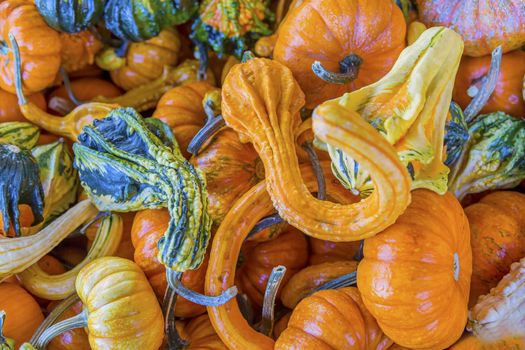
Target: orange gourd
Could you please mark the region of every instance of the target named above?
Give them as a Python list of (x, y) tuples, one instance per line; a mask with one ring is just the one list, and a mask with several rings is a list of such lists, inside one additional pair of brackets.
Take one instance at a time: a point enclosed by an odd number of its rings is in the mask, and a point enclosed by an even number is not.
[[(0, 87), (0, 123), (18, 121), (23, 122), (27, 121), (21, 112), (18, 104), (18, 100), (16, 95), (3, 90)], [(36, 93), (28, 97), (28, 101), (29, 100), (42, 109), (46, 109), (46, 101), (42, 93)]]
[(60, 33), (60, 39), (62, 46), (61, 56), (62, 66), (68, 73), (79, 71), (88, 67), (95, 62), (95, 55), (103, 48), (103, 44), (95, 36), (90, 30), (74, 34), (64, 33)]
[(188, 159), (190, 155), (187, 150), (188, 145), (197, 132), (202, 128), (206, 120), (206, 116), (202, 102), (206, 93), (215, 88), (207, 82), (192, 82), (179, 86), (175, 87), (166, 92), (160, 99), (154, 112), (153, 117), (161, 120), (171, 127), (183, 154)]
[(315, 350), (379, 350), (388, 349), (393, 342), (384, 335), (373, 316), (367, 310), (357, 289), (352, 287), (335, 290), (328, 290), (320, 291), (302, 300), (294, 310), (288, 323), (288, 327), (282, 332), (275, 344), (275, 350), (296, 349)]
[(441, 350), (453, 344), (462, 334), (467, 320), (470, 279), (472, 268), (472, 256), (468, 221), (457, 199), (450, 192), (442, 196), (428, 190), (417, 190), (412, 192), (412, 202), (395, 223), (379, 234), (364, 241), (364, 257), (359, 264), (357, 274), (357, 284), (366, 307), (375, 318), (383, 331), (396, 343), (413, 349), (430, 349)]
[[(146, 275), (150, 284), (158, 297), (161, 301), (166, 291), (167, 286), (165, 266), (158, 261), (157, 256), (158, 249), (157, 244), (158, 240), (163, 236), (167, 229), (170, 217), (167, 209), (148, 209), (137, 212), (134, 219), (131, 234), (132, 243), (135, 248), (134, 261), (139, 265)], [(204, 277), (206, 272), (208, 257), (206, 256), (201, 266), (197, 269), (184, 272), (182, 276), (182, 284), (190, 289), (200, 293), (204, 292)], [(205, 307), (200, 305), (195, 304), (181, 297), (178, 297), (175, 305), (175, 315), (178, 317), (191, 317), (199, 315), (205, 312)]]
[[(525, 118), (525, 103), (522, 95), (523, 77), (525, 73), (525, 52), (517, 50), (502, 56), (500, 71), (497, 80), (496, 86), (488, 101), (482, 109), (480, 113), (484, 114), (494, 112), (501, 111), (516, 117), (520, 117)], [(480, 90), (482, 82), (481, 79), (488, 73), (491, 62), (491, 56), (478, 57), (480, 58), (463, 57), (456, 78), (453, 95), (453, 100), (459, 104), (464, 110), (471, 101), (472, 97), (468, 95)]]
[(0, 46), (5, 53), (0, 54), (0, 88), (12, 93), (16, 93), (14, 78), (14, 57), (11, 40), (9, 33), (16, 39), (20, 48), (22, 67), (23, 90), (29, 94), (40, 91), (49, 86), (53, 83), (59, 69), (61, 58), (61, 45), (59, 34), (49, 27), (39, 13), (32, 0), (6, 0), (0, 4)]
[(207, 315), (202, 315), (192, 319), (184, 325), (183, 331), (184, 335), (183, 338), (189, 343), (185, 350), (229, 350), (224, 344), (216, 333)]
[[(289, 67), (306, 95), (306, 107), (311, 109), (323, 102), (375, 82), (388, 72), (405, 46), (406, 26), (402, 12), (392, 0), (326, 0), (320, 1), (306, 0), (290, 9), (277, 32), (278, 37), (273, 55), (275, 59)], [(319, 74), (314, 74), (313, 67), (315, 61), (319, 62), (328, 77), (320, 78)]]
[(469, 305), (474, 305), (480, 295), (486, 294), (510, 271), (510, 265), (525, 256), (525, 195), (517, 192), (509, 192), (498, 191), (487, 195), (478, 202), (465, 208), (465, 212), (468, 218), (470, 226), (473, 261), (473, 267)]
[(24, 289), (20, 285), (3, 281), (0, 285), (0, 310), (4, 310), (6, 314), (6, 318), (3, 327), (3, 335), (8, 338), (14, 339), (18, 347), (24, 342), (28, 341), (44, 319), (43, 315), (38, 304), (32, 296)]
[(360, 241), (350, 242), (334, 242), (312, 238), (310, 238), (310, 265), (314, 265), (326, 262), (333, 262), (345, 260), (353, 260), (356, 254), (359, 251), (361, 242)]
[[(46, 349), (49, 350), (91, 350), (86, 332), (81, 328), (77, 328), (65, 332), (54, 338), (49, 344)], [(71, 317), (76, 315), (82, 311), (82, 303), (79, 301), (63, 313), (57, 320), (57, 322)], [(47, 311), (50, 312), (60, 303), (57, 301), (53, 301), (47, 306)]]
[[(284, 285), (294, 274), (307, 265), (308, 261), (308, 244), (305, 236), (297, 229), (290, 227), (272, 240), (263, 242), (246, 242), (243, 247), (241, 253), (241, 264), (238, 268), (236, 276), (236, 285), (243, 293), (247, 294), (251, 301), (260, 308), (263, 304), (264, 294), (272, 269), (276, 266), (281, 265), (286, 267), (286, 272), (280, 286)], [(279, 298), (282, 287), (277, 292), (277, 298)]]

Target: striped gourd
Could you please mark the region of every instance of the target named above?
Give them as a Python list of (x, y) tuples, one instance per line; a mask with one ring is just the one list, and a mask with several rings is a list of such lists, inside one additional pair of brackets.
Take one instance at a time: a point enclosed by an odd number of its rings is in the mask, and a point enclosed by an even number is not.
[(40, 135), (40, 129), (32, 124), (23, 122), (8, 122), (4, 123), (0, 123), (0, 143), (12, 144), (24, 149), (29, 149), (33, 148), (36, 144)]

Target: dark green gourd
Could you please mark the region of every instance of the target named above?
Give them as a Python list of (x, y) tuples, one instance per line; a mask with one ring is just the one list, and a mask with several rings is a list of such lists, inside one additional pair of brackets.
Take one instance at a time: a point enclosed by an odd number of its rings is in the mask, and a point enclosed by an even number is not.
[(461, 154), (463, 148), (469, 137), (468, 127), (465, 120), (461, 107), (454, 102), (451, 102), (450, 111), (451, 118), (447, 122), (445, 128), (445, 136), (444, 140), (447, 156), (445, 161), (445, 165), (450, 166), (455, 163)]
[(167, 207), (171, 217), (168, 229), (158, 243), (159, 251), (157, 258), (170, 269), (182, 272), (189, 269), (195, 269), (201, 264), (210, 237), (211, 221), (207, 211), (208, 203), (205, 180), (203, 174), (192, 166), (182, 155), (170, 129), (157, 119), (143, 119), (133, 108), (118, 108), (109, 113), (106, 118), (94, 121), (93, 125), (85, 127), (74, 146), (75, 158), (75, 165), (79, 172), (81, 183), (93, 202), (100, 210), (123, 211), (132, 211), (150, 208)]
[(35, 0), (35, 4), (48, 25), (56, 30), (69, 33), (77, 33), (86, 30), (92, 25), (97, 23), (103, 12), (104, 4), (104, 0)]

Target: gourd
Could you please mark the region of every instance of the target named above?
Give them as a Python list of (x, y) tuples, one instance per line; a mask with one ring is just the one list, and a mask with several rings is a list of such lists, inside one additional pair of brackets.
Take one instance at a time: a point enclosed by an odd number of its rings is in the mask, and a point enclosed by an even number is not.
[(198, 7), (198, 1), (190, 0), (175, 1), (171, 0), (163, 1), (157, 1), (133, 0), (124, 2), (119, 0), (109, 0), (105, 2), (104, 13), (104, 19), (106, 26), (113, 34), (122, 39), (137, 42), (146, 40), (155, 37), (164, 29), (170, 26), (184, 23), (194, 15)]
[(173, 88), (164, 93), (158, 102), (153, 116), (169, 125), (173, 132), (184, 156), (189, 159), (190, 154), (187, 150), (189, 143), (205, 123), (206, 115), (203, 104), (203, 100), (206, 94), (216, 88), (206, 82), (200, 82), (192, 82), (179, 86)]
[(183, 337), (187, 343), (186, 350), (203, 350), (207, 349), (220, 350), (229, 350), (224, 344), (216, 333), (207, 315), (202, 315), (192, 319), (184, 325), (183, 331), (184, 335)]
[[(322, 104), (317, 109), (333, 106), (343, 110), (357, 112), (362, 118), (375, 127), (396, 150), (400, 160), (409, 169), (412, 179), (412, 189), (426, 188), (441, 194), (447, 192), (447, 176), (450, 170), (444, 165), (446, 155), (444, 151), (445, 129), (452, 92), (453, 82), (461, 56), (462, 42), (458, 34), (446, 28), (436, 27), (427, 30), (410, 46), (404, 50), (389, 73), (375, 83)], [(327, 145), (332, 160), (334, 173), (344, 186), (365, 197), (373, 191), (372, 185), (368, 177), (371, 172), (363, 172), (359, 161), (353, 159), (336, 147)]]
[(177, 62), (181, 48), (181, 43), (178, 32), (174, 28), (168, 27), (160, 32), (158, 35), (144, 42), (130, 43), (124, 52), (118, 49), (108, 48), (102, 52), (97, 58), (97, 65), (106, 70), (109, 70), (112, 81), (117, 85), (127, 91), (152, 81), (161, 76), (165, 66), (175, 66)]
[(123, 228), (122, 219), (116, 214), (104, 217), (98, 230), (96, 238), (83, 261), (65, 273), (54, 275), (49, 274), (43, 271), (38, 264), (34, 264), (17, 275), (20, 281), (25, 288), (34, 295), (49, 300), (61, 300), (72, 294), (75, 290), (75, 280), (80, 270), (90, 262), (100, 257), (113, 255), (116, 251), (121, 240)]
[(521, 140), (525, 139), (525, 121), (513, 117), (501, 112), (477, 116), (469, 125), (469, 140), (465, 144), (458, 160), (451, 168), (449, 179), (449, 191), (455, 194), (457, 198), (461, 200), (468, 194), (477, 193), (489, 190), (512, 188), (518, 185), (525, 177), (525, 165), (522, 160), (524, 156), (525, 149)]
[(310, 265), (315, 265), (327, 262), (335, 262), (345, 260), (353, 260), (359, 250), (361, 245), (361, 241), (347, 242), (334, 242), (312, 238), (309, 241), (310, 249), (310, 256), (309, 261)]
[(61, 66), (69, 73), (80, 71), (90, 66), (95, 62), (95, 56), (103, 47), (102, 42), (90, 31), (84, 31), (77, 34), (72, 34), (60, 33), (60, 40), (62, 44), (61, 57)]
[(293, 311), (287, 327), (281, 334), (274, 345), (276, 350), (297, 348), (306, 349), (360, 349), (375, 350), (388, 349), (393, 342), (381, 330), (374, 318), (367, 310), (357, 289), (352, 287), (340, 289), (320, 291), (302, 300)]
[[(54, 338), (47, 347), (47, 350), (91, 350), (89, 344), (88, 337), (84, 329), (74, 329), (65, 332)], [(57, 320), (57, 321), (61, 321), (76, 315), (82, 312), (83, 303), (79, 301), (63, 312)], [(51, 313), (55, 307), (59, 307), (60, 303), (55, 300), (48, 305), (47, 309), (48, 313)]]
[(20, 237), (5, 239), (0, 239), (0, 259), (3, 263), (0, 267), (0, 281), (9, 276), (23, 271), (35, 263), (42, 257), (50, 251), (71, 233), (75, 229), (83, 223), (95, 217), (97, 213), (96, 208), (92, 206), (88, 199), (78, 203), (37, 233), (31, 236)]
[(465, 44), (465, 55), (476, 57), (487, 55), (500, 45), (505, 53), (521, 47), (525, 42), (525, 9), (520, 0), (499, 0), (493, 1), (481, 0), (455, 0), (451, 1), (443, 0), (417, 0), (420, 20), (427, 26), (447, 26), (461, 35)]
[(378, 187), (371, 197), (350, 205), (341, 205), (315, 199), (307, 189), (302, 179), (295, 148), (294, 134), (300, 123), (299, 112), (304, 103), (304, 96), (290, 70), (278, 62), (260, 58), (256, 58), (234, 66), (225, 80), (222, 91), (222, 115), (227, 124), (239, 133), (241, 141), (250, 141), (259, 155), (264, 165), (268, 191), (280, 216), (289, 223), (308, 235), (318, 238), (336, 241), (354, 241), (373, 235), (391, 224), (408, 205), (410, 180), (408, 173), (399, 160), (392, 146), (356, 113), (341, 113), (342, 108), (318, 108), (313, 117), (313, 129), (316, 137), (325, 142), (336, 143), (348, 153), (354, 155), (374, 176), (374, 185)]
[[(263, 306), (263, 301), (268, 280), (273, 268), (276, 266), (281, 265), (286, 267), (286, 272), (280, 284), (285, 285), (290, 278), (301, 269), (307, 265), (308, 261), (308, 243), (304, 235), (296, 229), (292, 227), (285, 230), (272, 240), (261, 242), (248, 242), (244, 243), (241, 253), (242, 255), (236, 275), (236, 286), (244, 293), (248, 296), (255, 306), (259, 307)], [(279, 298), (282, 290), (278, 289), (275, 297)]]
[(465, 208), (465, 213), (469, 221), (471, 236), (471, 242), (473, 258), (473, 269), (469, 304), (474, 305), (480, 295), (487, 294), (509, 271), (510, 265), (525, 256), (525, 219), (522, 214), (525, 203), (525, 195), (517, 192), (507, 191), (509, 192), (497, 191), (487, 195), (477, 202)]
[(417, 190), (412, 192), (412, 202), (395, 223), (379, 234), (364, 241), (363, 258), (359, 264), (357, 272), (357, 284), (366, 307), (376, 319), (383, 332), (397, 344), (414, 349), (444, 349), (453, 344), (462, 334), (467, 320), (470, 279), (472, 271), (472, 255), (468, 220), (459, 203), (451, 193), (440, 195), (428, 190)]
[(354, 261), (335, 261), (333, 262), (327, 262), (308, 266), (293, 275), (283, 287), (281, 295), (281, 300), (284, 306), (293, 310), (302, 299), (308, 296), (318, 287), (341, 276), (355, 272), (357, 269), (358, 262)]
[(104, 0), (79, 0), (75, 1), (61, 0), (54, 0), (50, 1), (44, 0), (36, 0), (35, 4), (39, 12), (49, 26), (58, 31), (69, 33), (78, 33), (87, 29), (92, 25), (96, 24), (102, 15)]
[[(27, 121), (23, 115), (20, 111), (17, 98), (15, 94), (8, 93), (0, 88), (0, 123), (9, 122), (22, 122)], [(46, 108), (46, 101), (42, 93), (37, 93), (27, 97), (29, 100), (40, 108)]]
[(201, 3), (198, 13), (198, 17), (192, 26), (192, 32), (190, 36), (193, 40), (198, 42), (203, 46), (199, 49), (199, 53), (204, 56), (207, 56), (206, 50), (202, 47), (209, 47), (221, 57), (226, 54), (230, 54), (235, 56), (240, 59), (244, 51), (249, 49), (255, 42), (258, 37), (271, 34), (271, 30), (269, 24), (273, 19), (273, 15), (269, 8), (269, 2), (262, 0), (229, 0), (225, 1), (217, 0), (206, 0)]
[(338, 97), (344, 93), (355, 90), (375, 82), (388, 72), (404, 47), (406, 27), (402, 13), (392, 0), (359, 0), (345, 1), (333, 0), (321, 2), (306, 0), (296, 6), (292, 6), (277, 31), (278, 36), (273, 55), (274, 59), (289, 67), (306, 96), (306, 107), (312, 109), (317, 105), (327, 100)]
[(11, 93), (15, 93), (14, 66), (13, 38), (17, 40), (20, 46), (22, 87), (27, 94), (38, 92), (51, 85), (54, 81), (60, 65), (61, 42), (58, 33), (48, 27), (31, 0), (5, 0), (0, 5), (0, 88)]
[(65, 331), (76, 328), (87, 327), (90, 346), (93, 350), (110, 349), (134, 349), (155, 350), (159, 348), (163, 339), (163, 321), (162, 312), (154, 294), (143, 273), (137, 265), (129, 260), (116, 257), (102, 257), (91, 262), (81, 269), (76, 279), (75, 286), (78, 294), (84, 305), (83, 311), (75, 317), (62, 321), (45, 330), (31, 345), (38, 349), (44, 348), (51, 339)]
[[(511, 115), (515, 117), (525, 118), (525, 103), (522, 94), (523, 75), (525, 74), (525, 52), (518, 50), (503, 55), (495, 89), (491, 95), (485, 106), (481, 109), (481, 113), (490, 113), (500, 111)], [(478, 92), (483, 81), (483, 77), (488, 73), (491, 62), (490, 56), (476, 58), (464, 57), (460, 64), (454, 88), (453, 98), (462, 108), (466, 108), (474, 94)]]

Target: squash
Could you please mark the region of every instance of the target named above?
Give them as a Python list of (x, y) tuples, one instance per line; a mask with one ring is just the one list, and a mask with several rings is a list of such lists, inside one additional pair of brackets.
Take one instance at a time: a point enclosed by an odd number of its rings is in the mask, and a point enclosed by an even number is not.
[[(5, 91), (0, 88), (0, 123), (9, 122), (22, 122), (26, 121), (25, 117), (24, 117), (19, 108), (17, 99), (16, 95)], [(27, 97), (29, 100), (43, 110), (46, 106), (46, 101), (42, 93), (37, 93)]]
[(216, 333), (207, 315), (202, 315), (192, 319), (184, 325), (183, 331), (185, 336), (182, 336), (188, 344), (185, 348), (187, 350), (204, 350), (208, 349), (219, 350), (229, 350)]
[(465, 55), (476, 57), (490, 54), (496, 47), (501, 45), (504, 53), (519, 48), (525, 44), (525, 9), (521, 0), (451, 0), (417, 0), (420, 20), (429, 27), (434, 26), (446, 26), (460, 34), (465, 44)]
[(468, 129), (470, 136), (463, 148), (458, 160), (452, 165), (448, 183), (449, 191), (455, 195), (461, 201), (466, 195), (491, 190), (510, 188), (517, 186), (525, 177), (525, 164), (523, 160), (525, 149), (521, 140), (525, 140), (525, 121), (500, 112), (477, 116), (470, 124)]
[(55, 275), (48, 274), (37, 264), (32, 265), (17, 275), (23, 286), (34, 295), (49, 300), (61, 300), (72, 294), (75, 290), (74, 286), (76, 277), (81, 269), (90, 262), (100, 257), (113, 255), (116, 251), (119, 245), (122, 235), (123, 228), (122, 219), (116, 214), (104, 217), (98, 230), (96, 238), (87, 255), (83, 261), (67, 272)]
[[(162, 300), (166, 292), (167, 285), (165, 267), (156, 258), (158, 251), (157, 245), (159, 240), (167, 229), (170, 219), (169, 212), (165, 209), (147, 209), (138, 212), (134, 219), (131, 234), (133, 245), (135, 247), (134, 258), (135, 263), (143, 270), (147, 277), (149, 282), (156, 294), (158, 299)], [(205, 256), (202, 265), (197, 269), (184, 272), (181, 281), (184, 286), (199, 293), (204, 292), (204, 278), (206, 271), (208, 260)], [(185, 317), (183, 318), (198, 316), (206, 311), (205, 307), (191, 302), (179, 296), (176, 301), (174, 313), (176, 317)]]
[(208, 211), (213, 221), (214, 225), (218, 227), (235, 201), (243, 194), (260, 181), (264, 179), (264, 168), (257, 153), (251, 144), (241, 142), (237, 133), (229, 128), (225, 128), (212, 137), (203, 150), (191, 158), (190, 162), (197, 168), (203, 172), (207, 180), (207, 185), (209, 205)]
[[(412, 189), (426, 188), (441, 194), (447, 192), (447, 176), (450, 170), (444, 165), (446, 153), (444, 152), (445, 132), (454, 79), (461, 56), (462, 48), (461, 38), (451, 30), (442, 27), (428, 29), (419, 37), (415, 43), (403, 50), (391, 71), (377, 82), (361, 89), (344, 95), (337, 99), (325, 102), (315, 110), (330, 106), (346, 111), (357, 112), (360, 116), (377, 129), (396, 150), (400, 160), (409, 169), (412, 179)], [(346, 187), (366, 197), (373, 189), (367, 173), (362, 171), (360, 162), (356, 162), (338, 148), (328, 145), (328, 150), (333, 161), (333, 169), (335, 174)]]
[[(79, 328), (67, 331), (56, 337), (51, 341), (47, 347), (47, 350), (91, 350), (89, 344), (88, 337), (84, 329)], [(57, 321), (61, 321), (76, 315), (82, 311), (82, 303), (79, 301), (61, 314)], [(47, 307), (47, 311), (50, 312), (60, 304), (56, 301), (52, 301)]]
[(311, 0), (305, 0), (290, 10), (277, 31), (278, 36), (273, 55), (274, 59), (289, 67), (306, 95), (306, 107), (312, 109), (318, 104), (375, 82), (388, 72), (405, 46), (406, 25), (401, 11), (392, 0), (357, 0), (345, 1), (333, 0), (320, 2)]
[(79, 71), (88, 67), (95, 62), (95, 56), (103, 47), (102, 42), (90, 31), (84, 31), (77, 34), (72, 34), (60, 33), (60, 40), (62, 44), (61, 59), (62, 67), (69, 73)]
[(198, 6), (198, 2), (194, 0), (188, 0), (176, 1), (172, 0), (160, 1), (133, 0), (129, 1), (113, 0), (109, 0), (105, 2), (104, 15), (105, 26), (115, 35), (124, 40), (128, 40), (136, 42), (143, 41), (157, 36), (164, 29), (170, 26), (184, 23), (192, 17), (196, 13)]
[(381, 330), (373, 316), (368, 312), (357, 289), (352, 287), (340, 289), (320, 291), (302, 300), (294, 310), (288, 323), (288, 327), (282, 332), (275, 344), (275, 350), (294, 349), (333, 349), (380, 350), (389, 348), (392, 342)]
[(334, 262), (346, 260), (353, 260), (360, 249), (361, 243), (360, 241), (350, 242), (334, 242), (312, 238), (309, 241), (310, 250), (309, 265), (315, 265), (327, 262)]
[[(256, 307), (262, 307), (266, 288), (270, 274), (275, 266), (281, 265), (286, 267), (286, 273), (280, 285), (285, 285), (288, 280), (296, 273), (307, 265), (308, 259), (308, 243), (305, 237), (301, 232), (294, 228), (290, 227), (273, 239), (265, 242), (248, 242), (244, 243), (241, 253), (240, 261), (236, 275), (236, 285), (241, 291), (247, 295)], [(276, 292), (276, 297), (279, 298), (281, 293), (281, 288)]]
[(395, 342), (400, 345), (416, 349), (443, 349), (451, 345), (462, 335), (467, 319), (467, 310), (472, 268), (472, 254), (470, 244), (469, 223), (459, 203), (450, 192), (442, 196), (427, 190), (417, 190), (412, 192), (412, 202), (395, 223), (379, 234), (364, 241), (363, 257), (357, 269), (357, 284), (366, 307), (376, 319), (383, 332)]
[[(146, 41), (137, 43), (130, 43), (126, 51), (121, 53), (112, 48), (107, 49), (100, 54), (97, 58), (97, 64), (102, 68), (110, 71), (110, 75), (113, 82), (118, 86), (127, 91), (152, 81), (161, 76), (165, 66), (175, 66), (181, 49), (181, 43), (178, 32), (173, 28), (166, 28), (156, 36)], [(113, 57), (122, 61), (116, 65), (117, 69), (111, 69), (111, 66), (115, 64), (111, 58), (107, 63), (103, 57)]]
[(299, 302), (305, 297), (309, 296), (314, 289), (336, 278), (356, 271), (358, 263), (355, 261), (336, 261), (332, 262), (327, 262), (308, 266), (298, 272), (289, 279), (282, 289), (281, 300), (284, 306), (290, 309), (294, 309)]
[(158, 102), (153, 117), (159, 119), (169, 125), (173, 132), (184, 156), (188, 159), (190, 155), (187, 149), (190, 142), (197, 133), (203, 126), (206, 120), (206, 114), (203, 105), (204, 96), (215, 88), (206, 82), (190, 82), (173, 88), (164, 93)]
[(12, 39), (16, 39), (20, 47), (22, 86), (25, 92), (29, 94), (41, 91), (53, 83), (58, 72), (61, 59), (61, 43), (58, 33), (47, 26), (33, 2), (29, 0), (5, 0), (0, 5), (0, 88), (11, 93), (15, 93), (14, 70), (15, 66)]
[(3, 144), (11, 144), (23, 149), (28, 150), (32, 149), (37, 143), (40, 135), (40, 131), (38, 127), (26, 122), (7, 122), (5, 123), (0, 123), (0, 142)]
[(14, 283), (2, 282), (0, 285), (0, 294), (3, 296), (0, 299), (0, 310), (3, 310), (6, 314), (5, 320), (2, 327), (3, 335), (14, 340), (19, 347), (23, 342), (28, 341), (44, 319), (43, 315), (38, 304), (32, 296), (20, 286)]
[(473, 268), (469, 304), (474, 305), (480, 295), (487, 294), (509, 271), (510, 265), (525, 256), (525, 219), (522, 209), (525, 205), (525, 195), (517, 192), (510, 192), (497, 191), (484, 196), (481, 200), (465, 208), (465, 213), (469, 221), (471, 236), (471, 242), (473, 258)]
[(409, 24), (409, 25), (407, 29), (407, 43), (408, 45), (412, 45), (427, 28), (424, 24), (418, 21), (414, 21)]
[(87, 29), (92, 25), (96, 24), (102, 15), (104, 2), (101, 0), (79, 0), (75, 1), (61, 0), (36, 0), (35, 4), (38, 10), (48, 25), (58, 31), (69, 33), (78, 33)]
[(358, 203), (347, 205), (341, 205), (315, 199), (307, 189), (302, 179), (295, 149), (294, 133), (300, 123), (299, 112), (304, 103), (304, 96), (288, 68), (278, 62), (260, 58), (256, 58), (234, 66), (226, 78), (222, 91), (222, 115), (229, 126), (239, 133), (241, 141), (251, 141), (265, 167), (268, 191), (280, 216), (289, 223), (308, 235), (318, 238), (336, 241), (354, 241), (373, 235), (392, 223), (408, 204), (410, 180), (408, 172), (398, 159), (392, 146), (356, 113), (344, 113), (345, 121), (339, 107), (337, 113), (332, 113), (333, 108), (319, 108), (313, 117), (313, 129), (316, 137), (324, 141), (337, 142), (349, 153), (359, 150), (355, 155), (360, 163), (374, 174), (377, 189), (372, 196)]
[[(489, 113), (501, 111), (516, 117), (525, 118), (525, 103), (522, 94), (523, 76), (525, 73), (525, 52), (518, 50), (502, 56), (500, 71), (497, 80), (496, 88), (485, 105), (481, 110), (481, 113)], [(491, 62), (490, 56), (476, 58), (464, 57), (460, 64), (454, 87), (453, 98), (462, 108), (466, 108), (470, 102), (473, 94), (480, 90), (483, 77), (488, 73)]]

